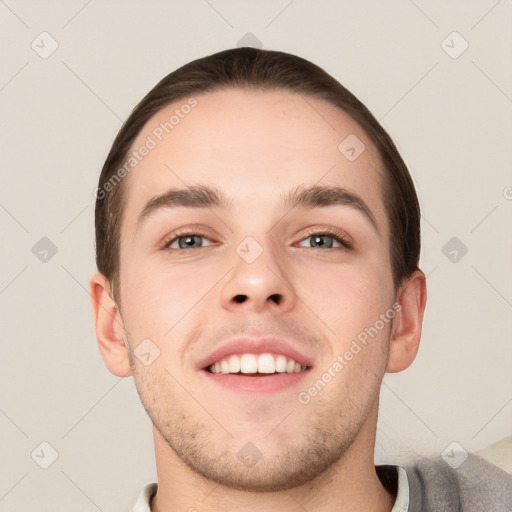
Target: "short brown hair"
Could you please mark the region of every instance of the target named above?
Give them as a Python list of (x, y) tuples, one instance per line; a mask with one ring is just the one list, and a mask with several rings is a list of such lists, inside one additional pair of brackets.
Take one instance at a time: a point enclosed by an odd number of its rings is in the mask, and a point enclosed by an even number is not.
[(195, 94), (229, 88), (260, 90), (285, 90), (324, 100), (344, 111), (362, 127), (379, 152), (386, 176), (383, 187), (383, 197), (390, 225), (390, 257), (395, 288), (399, 287), (408, 276), (418, 268), (420, 248), (420, 209), (413, 182), (406, 166), (391, 138), (363, 103), (335, 79), (318, 66), (302, 58), (288, 53), (246, 47), (225, 50), (193, 61), (168, 74), (139, 102), (121, 128), (104, 163), (99, 181), (95, 212), (96, 248), (96, 261), (98, 270), (108, 278), (114, 289), (114, 296), (119, 299), (120, 234), (124, 203), (125, 180), (121, 179), (114, 187), (107, 187), (123, 164), (134, 141), (150, 118), (169, 104)]

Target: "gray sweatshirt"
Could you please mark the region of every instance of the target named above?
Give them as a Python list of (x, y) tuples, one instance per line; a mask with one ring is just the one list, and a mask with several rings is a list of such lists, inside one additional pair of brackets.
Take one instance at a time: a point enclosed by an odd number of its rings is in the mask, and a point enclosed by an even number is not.
[(441, 457), (435, 458), (419, 459), (405, 466), (409, 483), (409, 512), (512, 512), (512, 476), (479, 456), (472, 454), (456, 469), (452, 469)]

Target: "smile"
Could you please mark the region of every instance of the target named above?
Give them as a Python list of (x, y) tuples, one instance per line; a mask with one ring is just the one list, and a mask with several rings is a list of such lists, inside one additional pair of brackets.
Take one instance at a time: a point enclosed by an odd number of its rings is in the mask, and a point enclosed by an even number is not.
[(210, 365), (207, 369), (210, 373), (233, 374), (263, 374), (286, 373), (297, 373), (305, 371), (308, 367), (304, 366), (292, 359), (281, 354), (266, 353), (258, 354), (246, 353), (244, 354), (233, 354), (223, 358)]

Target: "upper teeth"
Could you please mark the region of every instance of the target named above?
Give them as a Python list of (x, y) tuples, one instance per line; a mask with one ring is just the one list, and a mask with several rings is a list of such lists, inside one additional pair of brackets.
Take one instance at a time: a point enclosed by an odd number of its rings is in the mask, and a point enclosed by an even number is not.
[(265, 353), (256, 355), (247, 353), (238, 355), (233, 354), (222, 359), (211, 365), (208, 369), (213, 373), (221, 373), (225, 374), (230, 373), (264, 373), (268, 374), (277, 372), (280, 373), (295, 373), (306, 370), (306, 367), (301, 365), (294, 360), (283, 355), (277, 355), (270, 353)]

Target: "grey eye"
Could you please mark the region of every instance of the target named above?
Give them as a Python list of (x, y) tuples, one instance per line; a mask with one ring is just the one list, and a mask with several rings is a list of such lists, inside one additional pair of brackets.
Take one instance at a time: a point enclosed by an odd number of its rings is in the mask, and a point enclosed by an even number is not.
[[(188, 235), (184, 235), (176, 237), (172, 242), (168, 244), (168, 247), (172, 249), (187, 249), (200, 248), (205, 246), (201, 240), (207, 240), (207, 238), (201, 235), (190, 234)], [(176, 242), (178, 245), (176, 248)]]
[[(323, 234), (315, 234), (308, 237), (304, 240), (310, 241), (311, 244), (310, 247), (317, 248), (324, 248), (322, 247), (333, 248), (333, 243), (338, 243), (340, 247), (341, 245), (336, 239), (333, 235)], [(304, 247), (303, 245), (300, 246)]]

